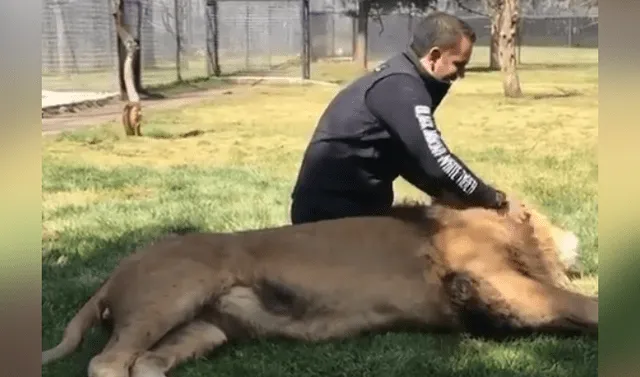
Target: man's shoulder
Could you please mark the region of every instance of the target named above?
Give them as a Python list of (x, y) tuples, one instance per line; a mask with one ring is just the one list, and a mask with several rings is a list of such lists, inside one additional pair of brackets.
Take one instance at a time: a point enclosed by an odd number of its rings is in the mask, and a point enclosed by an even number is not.
[(372, 81), (368, 91), (369, 92), (373, 91), (378, 92), (380, 91), (385, 92), (389, 95), (389, 91), (400, 90), (405, 90), (409, 89), (414, 90), (423, 91), (428, 94), (427, 88), (425, 87), (424, 82), (420, 77), (404, 71), (400, 70), (396, 71), (390, 71), (383, 75), (380, 75)]
[(413, 65), (408, 58), (404, 53), (397, 53), (386, 60), (378, 64), (373, 70), (374, 73), (399, 73), (404, 72), (413, 75), (419, 76), (419, 74)]
[(411, 63), (407, 64), (408, 60), (404, 54), (400, 53), (380, 63), (366, 74), (352, 81), (343, 88), (338, 96), (342, 98), (348, 97), (351, 102), (354, 95), (368, 97), (372, 91), (383, 97), (387, 98), (394, 95), (392, 93), (398, 90), (411, 88), (415, 91), (427, 91), (422, 79), (417, 71), (412, 71)]

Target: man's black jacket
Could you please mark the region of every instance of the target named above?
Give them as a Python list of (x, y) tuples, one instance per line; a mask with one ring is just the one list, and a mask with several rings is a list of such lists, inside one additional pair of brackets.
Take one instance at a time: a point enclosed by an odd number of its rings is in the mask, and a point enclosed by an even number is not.
[(418, 64), (416, 56), (410, 51), (397, 55), (343, 89), (331, 102), (321, 117), (304, 155), (299, 174), (292, 196), (294, 202), (309, 203), (315, 201), (317, 206), (333, 207), (332, 200), (348, 200), (350, 209), (335, 210), (344, 212), (334, 217), (362, 214), (379, 214), (392, 205), (393, 199), (392, 183), (399, 175), (432, 197), (439, 197), (443, 190), (456, 195), (461, 201), (473, 206), (494, 207), (496, 203), (496, 191), (480, 179), (458, 158), (449, 150), (434, 121), (433, 114), (449, 89), (450, 84), (434, 79)]

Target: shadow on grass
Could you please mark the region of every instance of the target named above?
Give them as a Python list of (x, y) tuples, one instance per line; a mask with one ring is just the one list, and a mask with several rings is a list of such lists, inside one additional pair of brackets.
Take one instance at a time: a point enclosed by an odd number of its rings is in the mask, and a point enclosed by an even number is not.
[(208, 132), (214, 132), (209, 130), (203, 130), (197, 129), (181, 133), (173, 133), (158, 129), (151, 129), (143, 133), (143, 137), (158, 139), (180, 139), (201, 136)]
[(557, 92), (539, 93), (536, 94), (526, 95), (528, 97), (535, 100), (539, 100), (559, 98), (566, 98), (577, 97), (583, 95), (580, 91), (574, 90), (568, 90), (561, 88), (556, 88)]
[[(55, 246), (49, 250), (42, 263), (42, 323), (43, 349), (50, 348), (60, 341), (66, 324), (95, 291), (123, 257), (131, 253), (134, 249), (168, 234), (183, 234), (188, 232), (205, 230), (205, 227), (197, 224), (176, 223), (133, 229), (116, 238), (104, 238), (97, 235), (71, 233), (67, 232), (59, 235)], [(89, 331), (84, 341), (77, 351), (68, 357), (43, 368), (43, 376), (86, 376), (86, 368), (91, 357), (100, 351), (104, 345), (108, 336), (106, 330), (98, 327)], [(77, 244), (84, 244), (90, 251), (83, 255), (69, 253)]]
[[(518, 64), (517, 68), (519, 71), (552, 70), (572, 70), (598, 67), (598, 62), (570, 63), (528, 63), (524, 62)], [(500, 69), (494, 69), (487, 66), (483, 65), (481, 66), (471, 66), (466, 69), (467, 72), (478, 73), (500, 72)]]
[[(203, 376), (214, 375), (228, 377), (243, 375), (278, 377), (319, 376), (378, 376), (382, 377), (430, 375), (439, 376), (521, 376), (542, 377), (551, 375), (559, 377), (580, 376), (597, 376), (597, 343), (592, 341), (546, 337), (526, 338), (500, 342), (479, 340), (463, 335), (429, 335), (410, 333), (368, 334), (345, 340), (312, 344), (278, 339), (234, 342), (221, 347), (204, 359), (188, 361), (171, 373), (172, 377)], [(51, 347), (59, 342), (66, 324), (123, 257), (139, 247), (170, 233), (182, 234), (206, 229), (203, 224), (178, 222), (132, 229), (114, 237), (107, 237), (92, 233), (62, 233), (49, 253), (43, 260), (43, 349)], [(106, 329), (90, 330), (78, 350), (66, 358), (43, 367), (42, 377), (85, 376), (89, 360), (103, 348), (108, 336)], [(84, 255), (70, 254), (75, 245), (83, 245)]]
[(167, 98), (168, 97), (164, 94), (159, 92), (151, 91), (150, 88), (146, 88), (139, 91), (140, 96), (144, 98), (143, 99), (147, 101), (162, 100)]
[(640, 295), (636, 287), (640, 287), (640, 278), (638, 260), (637, 256), (640, 255), (640, 235), (637, 230), (636, 224), (629, 223), (624, 229), (616, 229), (616, 233), (605, 236), (609, 241), (607, 245), (615, 248), (602, 250), (599, 253), (607, 259), (603, 268), (601, 290), (602, 294), (600, 300), (602, 304), (599, 314), (603, 317), (605, 326), (600, 336), (602, 347), (600, 363), (602, 375), (608, 377), (638, 375), (638, 368), (640, 364), (637, 355), (637, 351), (640, 346), (640, 327), (636, 326), (638, 314), (640, 310)]

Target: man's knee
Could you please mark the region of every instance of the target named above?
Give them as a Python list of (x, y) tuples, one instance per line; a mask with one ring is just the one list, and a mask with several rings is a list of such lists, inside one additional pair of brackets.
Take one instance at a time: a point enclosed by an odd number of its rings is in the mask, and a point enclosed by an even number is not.
[(292, 224), (295, 225), (313, 222), (318, 221), (317, 211), (314, 211), (314, 208), (307, 203), (302, 203), (298, 200), (294, 199), (291, 205), (290, 212), (290, 219)]

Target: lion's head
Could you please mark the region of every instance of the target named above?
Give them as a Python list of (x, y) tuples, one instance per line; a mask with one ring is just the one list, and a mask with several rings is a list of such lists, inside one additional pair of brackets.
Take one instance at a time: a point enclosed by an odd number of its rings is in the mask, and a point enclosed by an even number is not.
[(566, 271), (573, 271), (578, 268), (579, 244), (579, 240), (575, 233), (561, 227), (552, 223), (549, 218), (531, 205), (520, 200), (513, 196), (509, 196), (509, 210), (504, 215), (509, 217), (513, 220), (521, 223), (530, 225), (540, 246), (548, 250), (555, 250)]
[(510, 245), (516, 248), (528, 248), (527, 243), (533, 241), (537, 250), (542, 252), (546, 260), (545, 264), (554, 270), (562, 271), (566, 274), (575, 271), (578, 265), (579, 243), (578, 237), (572, 232), (552, 223), (548, 217), (531, 205), (520, 200), (514, 195), (508, 195), (509, 207), (504, 211), (499, 211), (475, 207), (465, 208), (440, 201), (433, 201), (430, 206), (421, 205), (416, 202), (406, 202), (395, 205), (392, 211), (393, 216), (407, 219), (413, 222), (419, 223), (421, 217), (425, 216), (434, 219), (441, 225), (447, 224), (451, 227), (461, 229), (478, 234), (484, 234), (495, 242)]

